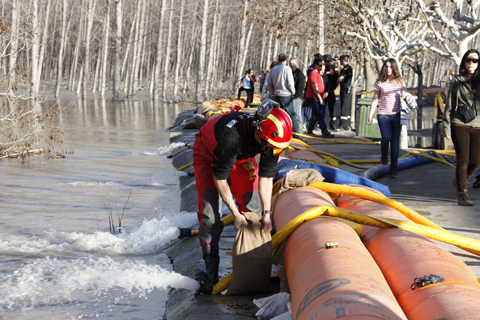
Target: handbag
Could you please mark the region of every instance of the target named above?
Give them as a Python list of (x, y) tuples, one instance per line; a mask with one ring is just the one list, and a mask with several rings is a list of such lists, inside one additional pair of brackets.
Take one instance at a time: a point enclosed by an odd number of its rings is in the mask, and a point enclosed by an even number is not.
[(457, 107), (457, 109), (459, 113), (463, 116), (465, 124), (466, 123), (468, 123), (476, 118), (476, 111), (469, 105), (464, 105), (462, 106)]
[(474, 100), (474, 105), (473, 107), (467, 104), (460, 106), (458, 106), (458, 91), (457, 89), (456, 100), (456, 110), (461, 114), (464, 119), (464, 123), (468, 123), (476, 118), (477, 115), (476, 110), (475, 102)]

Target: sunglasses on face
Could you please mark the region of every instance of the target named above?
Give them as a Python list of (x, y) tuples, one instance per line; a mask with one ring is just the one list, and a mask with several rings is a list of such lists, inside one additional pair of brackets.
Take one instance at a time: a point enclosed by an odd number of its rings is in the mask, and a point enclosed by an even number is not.
[(479, 62), (479, 59), (467, 58), (466, 58), (465, 62), (468, 63), (472, 63), (472, 62), (476, 64)]

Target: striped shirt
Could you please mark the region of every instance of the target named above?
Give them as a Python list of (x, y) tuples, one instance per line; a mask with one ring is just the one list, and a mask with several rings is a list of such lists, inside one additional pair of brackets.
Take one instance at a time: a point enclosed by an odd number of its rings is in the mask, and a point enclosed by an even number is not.
[(401, 90), (405, 88), (405, 83), (402, 79), (401, 83), (395, 82), (396, 83), (387, 82), (383, 82), (377, 81), (374, 86), (374, 90), (379, 92), (379, 96), (380, 100), (379, 106), (377, 114), (382, 115), (394, 114), (401, 111), (401, 106), (400, 100), (401, 96)]

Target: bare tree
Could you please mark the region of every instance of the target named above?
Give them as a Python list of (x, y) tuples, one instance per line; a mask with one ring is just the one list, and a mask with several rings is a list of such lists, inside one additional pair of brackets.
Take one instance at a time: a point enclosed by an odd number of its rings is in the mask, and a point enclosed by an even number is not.
[(113, 98), (117, 100), (120, 98), (121, 67), (122, 43), (122, 0), (114, 0), (115, 2), (115, 42), (114, 65), (113, 88)]
[(16, 87), (16, 83), (15, 74), (16, 74), (15, 69), (17, 59), (18, 49), (18, 0), (12, 0), (12, 10), (11, 35), (11, 39), (9, 47), (9, 54), (8, 73), (9, 91), (11, 94), (14, 86)]
[(175, 69), (174, 73), (175, 73), (173, 94), (175, 98), (176, 97), (177, 97), (178, 90), (179, 76), (179, 71), (181, 63), (182, 49), (182, 45), (181, 41), (182, 37), (182, 32), (184, 20), (183, 21), (184, 14), (185, 0), (181, 0), (180, 14), (179, 21), (178, 29), (177, 42), (177, 52), (175, 65)]
[(165, 53), (164, 69), (163, 86), (162, 95), (164, 98), (167, 90), (168, 77), (169, 69), (170, 58), (171, 46), (172, 31), (173, 27), (172, 23), (173, 15), (173, 4), (174, 4), (173, 0), (170, 0), (170, 8), (169, 12), (168, 25), (167, 40), (165, 48), (166, 48)]
[(32, 42), (31, 53), (32, 57), (31, 66), (31, 76), (33, 84), (31, 89), (34, 94), (37, 94), (39, 89), (39, 85), (38, 81), (39, 77), (38, 71), (39, 59), (39, 38), (38, 31), (39, 33), (38, 4), (38, 0), (32, 0), (33, 7), (32, 8), (33, 12), (32, 27)]
[[(111, 1), (107, 0), (106, 3), (107, 10), (104, 28), (105, 28), (105, 33), (103, 41), (103, 51), (102, 66), (102, 70), (101, 75), (102, 73), (100, 88), (100, 96), (103, 97), (105, 96), (106, 85), (107, 75), (107, 63), (109, 44), (110, 21), (110, 2)], [(66, 1), (68, 0), (63, 0)]]
[(46, 6), (44, 19), (43, 32), (41, 40), (41, 46), (39, 55), (38, 68), (38, 78), (33, 81), (39, 84), (40, 84), (42, 72), (44, 57), (45, 51), (48, 44), (48, 32), (50, 13), (51, 4), (51, 0), (47, 0), (47, 4)]
[[(8, 85), (6, 90), (0, 90), (0, 158), (11, 157), (23, 157), (33, 152), (44, 152), (57, 145), (62, 143), (61, 137), (64, 131), (53, 126), (53, 122), (56, 116), (62, 111), (59, 105), (49, 108), (43, 108), (42, 106), (44, 99), (38, 96), (32, 87), (35, 85), (31, 80), (29, 76), (30, 71), (13, 65), (12, 69), (14, 73), (9, 80), (21, 83), (30, 90), (23, 94), (19, 93), (18, 86), (15, 84)], [(9, 47), (13, 43), (7, 38), (16, 38), (19, 34), (11, 34), (12, 30), (2, 17), (0, 23), (0, 59), (5, 61)], [(32, 64), (32, 68), (37, 66)], [(18, 32), (18, 28), (14, 29)]]
[[(247, 33), (247, 26), (246, 28), (247, 22), (248, 4), (248, 0), (244, 0), (243, 7), (243, 14), (241, 18), (242, 20), (240, 36), (239, 53), (237, 59), (237, 77), (241, 77), (243, 76), (244, 62), (245, 64), (244, 58), (244, 54), (246, 50), (246, 45), (245, 41)], [(233, 86), (236, 87), (236, 81)]]
[(63, 9), (62, 20), (61, 41), (60, 43), (57, 64), (57, 76), (55, 90), (55, 97), (59, 97), (60, 88), (63, 75), (62, 66), (63, 68), (64, 49), (66, 41), (67, 17), (68, 4), (68, 0), (63, 0)]
[(205, 69), (205, 61), (207, 41), (207, 30), (208, 18), (209, 0), (203, 0), (204, 3), (203, 14), (201, 32), (201, 38), (199, 60), (199, 66), (197, 76), (196, 97), (197, 102), (201, 100), (205, 97), (205, 85), (204, 81)]
[(442, 56), (452, 60), (459, 66), (463, 55), (468, 49), (470, 43), (480, 31), (480, 22), (477, 9), (479, 5), (479, 1), (463, 0), (452, 0), (453, 10), (453, 17), (451, 18), (446, 14), (439, 1), (432, 1), (427, 4), (422, 0), (416, 0), (417, 3), (423, 14), (428, 26), (430, 33), (435, 41), (428, 39), (423, 43), (424, 46)]
[(93, 19), (95, 7), (95, 0), (88, 0), (87, 15), (87, 26), (85, 35), (84, 46), (83, 75), (83, 83), (82, 98), (86, 100), (87, 96), (88, 81), (90, 74), (90, 48), (91, 32), (93, 23)]
[(162, 49), (163, 24), (164, 20), (165, 12), (165, 1), (167, 0), (162, 0), (161, 7), (161, 13), (160, 18), (158, 35), (157, 42), (156, 54), (155, 69), (153, 77), (154, 77), (153, 84), (153, 99), (156, 100), (159, 98), (159, 89), (161, 61)]

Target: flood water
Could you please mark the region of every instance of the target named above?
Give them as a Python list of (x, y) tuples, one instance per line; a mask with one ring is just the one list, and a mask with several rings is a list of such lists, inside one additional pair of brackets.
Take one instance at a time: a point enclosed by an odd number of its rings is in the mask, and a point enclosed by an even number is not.
[[(193, 281), (174, 273), (169, 260), (161, 251), (178, 236), (178, 227), (193, 227), (197, 220), (195, 213), (179, 212), (178, 174), (167, 157), (177, 146), (170, 145), (168, 128), (172, 125), (177, 114), (194, 106), (190, 104), (163, 104), (150, 101), (118, 102), (100, 100), (72, 101), (75, 107), (70, 113), (59, 118), (58, 125), (65, 129), (64, 148), (69, 152), (64, 159), (48, 159), (46, 155), (34, 156), (23, 161), (19, 159), (0, 160), (0, 319), (92, 319), (101, 318), (124, 319), (163, 319), (168, 287), (191, 287)], [(113, 234), (109, 227), (109, 211), (116, 229)], [(118, 233), (119, 218), (123, 215), (122, 232)], [(61, 101), (64, 106), (71, 101)]]

